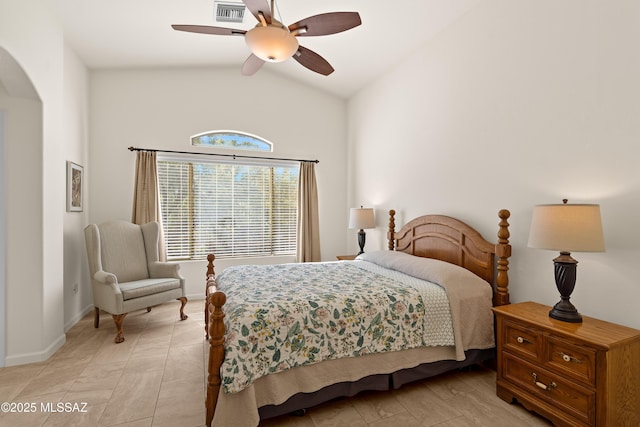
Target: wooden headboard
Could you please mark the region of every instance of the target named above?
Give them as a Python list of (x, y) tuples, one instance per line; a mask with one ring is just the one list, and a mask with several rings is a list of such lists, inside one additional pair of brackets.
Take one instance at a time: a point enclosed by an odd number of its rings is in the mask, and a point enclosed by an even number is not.
[(458, 265), (471, 271), (491, 284), (494, 290), (493, 306), (509, 304), (508, 282), (508, 259), (511, 255), (511, 248), (509, 241), (508, 219), (510, 215), (509, 210), (500, 210), (498, 214), (500, 219), (497, 244), (488, 241), (475, 229), (463, 222), (454, 218), (442, 215), (427, 215), (416, 218), (404, 225), (399, 231), (395, 232), (395, 210), (389, 210), (388, 246), (389, 250), (401, 251), (416, 256), (437, 259)]

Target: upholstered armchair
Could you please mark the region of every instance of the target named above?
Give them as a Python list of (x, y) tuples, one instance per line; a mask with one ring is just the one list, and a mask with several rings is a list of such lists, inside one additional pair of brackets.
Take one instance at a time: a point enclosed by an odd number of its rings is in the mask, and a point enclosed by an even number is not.
[(151, 307), (174, 299), (181, 300), (180, 313), (181, 320), (185, 320), (184, 307), (187, 301), (184, 292), (184, 280), (178, 272), (179, 264), (159, 261), (158, 246), (160, 231), (159, 224), (155, 222), (139, 225), (123, 221), (112, 221), (99, 224), (90, 224), (84, 229), (90, 276), (92, 284), (95, 317), (94, 327), (99, 328), (100, 309), (112, 314), (117, 330), (115, 343), (124, 342), (123, 327), (124, 318), (129, 312), (145, 308), (150, 311)]

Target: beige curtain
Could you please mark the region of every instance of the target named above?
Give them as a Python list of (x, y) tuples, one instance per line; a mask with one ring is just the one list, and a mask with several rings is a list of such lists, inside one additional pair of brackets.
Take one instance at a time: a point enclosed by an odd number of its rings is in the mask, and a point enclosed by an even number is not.
[(312, 162), (301, 162), (300, 166), (298, 190), (298, 207), (297, 230), (297, 262), (312, 262), (321, 260), (320, 247), (318, 204), (317, 187), (315, 173), (315, 164)]
[(157, 156), (155, 151), (143, 151), (137, 151), (136, 161), (135, 181), (133, 207), (132, 214), (132, 222), (136, 224), (143, 224), (153, 221), (160, 223), (159, 258), (162, 261), (166, 261), (166, 249), (165, 249), (160, 211), (156, 160)]

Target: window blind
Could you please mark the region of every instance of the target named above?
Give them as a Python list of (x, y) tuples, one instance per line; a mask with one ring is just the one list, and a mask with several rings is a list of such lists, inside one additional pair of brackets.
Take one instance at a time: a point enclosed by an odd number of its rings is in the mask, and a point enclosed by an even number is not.
[(213, 253), (219, 258), (283, 255), (294, 255), (296, 250), (298, 163), (272, 165), (255, 160), (248, 164), (221, 162), (201, 162), (178, 159), (158, 159), (158, 172), (160, 201), (168, 259), (205, 259), (208, 253)]

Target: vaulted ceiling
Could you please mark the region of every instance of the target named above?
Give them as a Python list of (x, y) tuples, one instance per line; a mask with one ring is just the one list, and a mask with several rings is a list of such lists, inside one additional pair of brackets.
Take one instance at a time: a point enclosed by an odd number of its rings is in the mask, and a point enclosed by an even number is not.
[[(200, 66), (222, 66), (239, 68), (250, 53), (242, 37), (196, 34), (173, 31), (171, 24), (213, 25), (250, 30), (257, 22), (250, 13), (246, 13), (242, 24), (215, 23), (213, 0), (52, 0), (50, 4), (62, 24), (67, 42), (90, 69), (121, 68)], [(335, 68), (335, 72), (327, 77), (311, 72), (292, 59), (280, 64), (265, 64), (264, 68), (344, 97), (350, 96), (426, 43), (480, 0), (411, 0), (403, 2), (374, 0), (277, 0), (276, 16), (287, 25), (309, 16), (328, 12), (343, 11), (358, 11), (363, 25), (342, 33), (326, 36), (300, 38), (300, 44), (320, 54)]]

